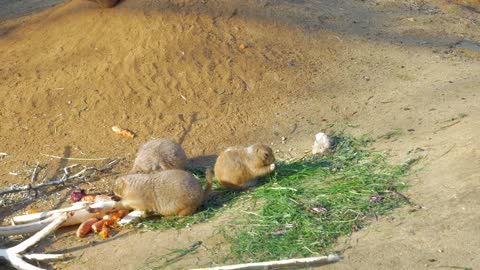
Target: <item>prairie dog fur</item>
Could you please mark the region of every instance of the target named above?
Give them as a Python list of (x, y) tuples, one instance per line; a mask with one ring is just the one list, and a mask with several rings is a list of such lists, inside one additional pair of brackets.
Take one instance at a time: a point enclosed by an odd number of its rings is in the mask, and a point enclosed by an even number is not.
[(162, 138), (146, 142), (140, 146), (132, 169), (130, 173), (149, 173), (157, 171), (172, 169), (178, 169), (182, 170), (185, 169), (187, 158), (184, 151), (180, 145), (172, 140)]
[(256, 184), (256, 178), (270, 173), (275, 170), (275, 158), (271, 148), (263, 144), (256, 144), (246, 147), (230, 147), (220, 154), (214, 166), (215, 175), (221, 184), (229, 189), (240, 190), (244, 190)]
[(88, 1), (97, 3), (97, 4), (103, 8), (110, 8), (115, 6), (119, 1), (120, 0), (88, 0)]
[(114, 193), (121, 198), (119, 202), (123, 207), (150, 212), (164, 216), (185, 216), (193, 214), (197, 209), (207, 198), (211, 190), (212, 182), (212, 174), (211, 170), (207, 170), (207, 183), (204, 191), (199, 182), (191, 173), (181, 170), (166, 170), (152, 174), (132, 174), (119, 177), (114, 184)]

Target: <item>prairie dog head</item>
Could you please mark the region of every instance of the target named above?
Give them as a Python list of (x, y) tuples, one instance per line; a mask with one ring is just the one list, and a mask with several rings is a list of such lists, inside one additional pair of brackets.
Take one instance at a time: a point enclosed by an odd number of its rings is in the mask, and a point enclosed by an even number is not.
[(120, 0), (88, 0), (88, 1), (97, 3), (100, 7), (105, 8), (111, 8), (115, 6), (119, 1)]
[(133, 167), (130, 173), (151, 173), (171, 169), (185, 169), (187, 157), (181, 145), (172, 140), (164, 138), (152, 140), (141, 145), (137, 153), (137, 155), (134, 161)]
[(122, 196), (123, 195), (127, 185), (125, 181), (121, 176), (114, 181), (113, 190), (114, 194), (120, 196)]
[(258, 162), (260, 162), (265, 165), (268, 165), (274, 163), (275, 159), (273, 152), (271, 148), (263, 144), (255, 144), (247, 148), (247, 153), (252, 154)]

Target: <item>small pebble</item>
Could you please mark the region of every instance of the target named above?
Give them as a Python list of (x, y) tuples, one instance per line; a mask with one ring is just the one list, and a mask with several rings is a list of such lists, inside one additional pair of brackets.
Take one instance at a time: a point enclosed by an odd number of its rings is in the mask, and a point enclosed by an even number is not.
[(372, 196), (369, 201), (372, 202), (379, 203), (383, 201), (385, 197), (381, 195), (375, 195), (377, 196)]
[(324, 207), (320, 205), (319, 206), (313, 207), (309, 209), (311, 213), (326, 214), (328, 212), (327, 208)]
[(329, 136), (324, 133), (319, 132), (321, 133), (316, 134), (314, 143), (312, 147), (312, 154), (322, 154), (332, 147), (332, 142)]

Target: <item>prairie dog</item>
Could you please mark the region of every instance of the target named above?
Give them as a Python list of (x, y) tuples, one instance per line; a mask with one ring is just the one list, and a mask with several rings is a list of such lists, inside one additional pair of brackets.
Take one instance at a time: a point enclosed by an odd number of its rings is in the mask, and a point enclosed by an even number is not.
[(178, 169), (182, 170), (185, 169), (187, 158), (185, 152), (179, 144), (169, 139), (157, 139), (155, 140), (149, 141), (140, 146), (132, 169), (130, 173), (149, 173), (157, 171), (172, 169)]
[(104, 8), (110, 8), (115, 6), (119, 1), (120, 0), (88, 0), (88, 1), (97, 3), (100, 6)]
[(457, 4), (465, 7), (477, 11), (475, 12), (480, 12), (480, 0), (453, 0), (453, 2)]
[(264, 144), (255, 144), (248, 147), (230, 147), (220, 154), (214, 166), (215, 175), (221, 184), (229, 189), (240, 190), (244, 190), (256, 184), (256, 178), (267, 174), (275, 170), (275, 164), (273, 163), (275, 160), (272, 149)]
[(180, 170), (167, 170), (151, 174), (132, 174), (119, 177), (115, 182), (113, 191), (120, 199), (119, 203), (124, 207), (136, 210), (146, 211), (164, 216), (185, 216), (193, 214), (197, 209), (207, 198), (211, 190), (212, 182), (212, 174), (211, 170), (207, 170), (207, 184), (205, 190), (203, 190), (198, 180), (189, 172)]

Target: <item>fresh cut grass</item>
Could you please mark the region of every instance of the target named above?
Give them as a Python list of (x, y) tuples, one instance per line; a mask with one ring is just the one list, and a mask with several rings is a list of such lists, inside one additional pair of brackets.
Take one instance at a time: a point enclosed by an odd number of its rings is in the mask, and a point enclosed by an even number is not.
[(300, 160), (290, 161), (279, 161), (276, 172), (264, 178), (256, 188), (245, 192), (237, 192), (227, 191), (217, 186), (215, 190), (216, 194), (205, 206), (192, 216), (179, 218), (162, 218), (146, 220), (142, 225), (152, 229), (184, 228), (196, 223), (203, 222), (230, 209), (235, 218), (221, 229), (230, 246), (230, 254), (226, 261), (243, 263), (322, 255), (332, 251), (332, 245), (339, 236), (346, 235), (360, 229), (373, 218), (386, 214), (402, 204), (406, 200), (399, 192), (407, 186), (401, 179), (415, 161), (411, 160), (401, 165), (392, 165), (388, 163), (385, 154), (366, 149), (369, 143), (365, 138), (356, 139), (347, 135), (336, 139), (334, 152), (324, 156), (308, 156)]

